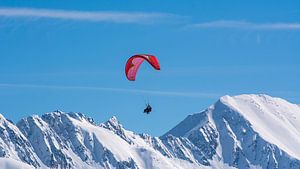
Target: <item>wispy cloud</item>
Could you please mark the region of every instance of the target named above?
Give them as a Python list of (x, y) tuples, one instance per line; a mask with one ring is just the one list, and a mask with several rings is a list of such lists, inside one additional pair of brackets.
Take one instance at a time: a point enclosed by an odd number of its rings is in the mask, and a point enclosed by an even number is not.
[(213, 21), (200, 23), (189, 25), (191, 26), (189, 27), (206, 29), (211, 28), (218, 28), (237, 29), (244, 29), (263, 30), (300, 30), (300, 22), (288, 23), (283, 22), (271, 23), (265, 23), (249, 22), (245, 21), (225, 20), (219, 20), (217, 21)]
[(165, 96), (171, 96), (186, 97), (207, 98), (217, 98), (221, 96), (221, 95), (216, 93), (196, 92), (186, 92), (168, 91), (152, 90), (136, 89), (116, 88), (99, 87), (85, 86), (66, 86), (50, 85), (46, 85), (26, 84), (8, 84), (2, 83), (1, 85), (0, 83), (0, 88), (26, 88), (45, 89), (66, 90), (88, 90), (92, 91), (113, 92), (125, 93), (136, 94), (156, 95)]
[(24, 8), (0, 8), (0, 17), (10, 17), (18, 18), (22, 17), (31, 18), (50, 18), (54, 19), (75, 20), (85, 21), (102, 22), (125, 23), (150, 23), (160, 21), (174, 17), (176, 15), (165, 13), (157, 13), (135, 12), (124, 12), (102, 11), (81, 11), (59, 10), (46, 9)]

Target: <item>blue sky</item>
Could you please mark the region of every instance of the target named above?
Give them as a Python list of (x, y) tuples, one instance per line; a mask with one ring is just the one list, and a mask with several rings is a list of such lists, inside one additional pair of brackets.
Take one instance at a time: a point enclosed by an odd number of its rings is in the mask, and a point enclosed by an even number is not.
[[(281, 97), (295, 103), (300, 103), (300, 1), (295, 0), (281, 1), (221, 1), (196, 0), (186, 1), (98, 1), (63, 1), (59, 0), (43, 1), (0, 0), (0, 112), (6, 117), (14, 121), (32, 114), (41, 114), (58, 109), (67, 112), (82, 112), (92, 117), (98, 122), (104, 121), (115, 115), (126, 128), (139, 133), (144, 132), (159, 136), (173, 127), (189, 114), (201, 111), (211, 105), (222, 95), (234, 95), (246, 93), (265, 93), (272, 96)], [(136, 53), (147, 53), (156, 55), (160, 60), (162, 71), (156, 72), (149, 65), (143, 64), (134, 83), (127, 81), (124, 72), (124, 65), (127, 58)], [(151, 115), (144, 115), (142, 111), (147, 100), (152, 104), (154, 111)]]

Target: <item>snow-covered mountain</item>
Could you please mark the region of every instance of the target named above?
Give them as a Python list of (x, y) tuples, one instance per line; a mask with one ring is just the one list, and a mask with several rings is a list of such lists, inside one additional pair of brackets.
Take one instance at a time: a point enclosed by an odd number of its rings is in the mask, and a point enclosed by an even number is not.
[(16, 125), (0, 115), (0, 168), (74, 168), (78, 169), (99, 168), (115, 168), (119, 169), (134, 168), (190, 169), (197, 168), (211, 169), (216, 168), (259, 168), (300, 169), (300, 107), (279, 98), (275, 98), (265, 95), (241, 95), (233, 97), (225, 96), (221, 97), (216, 103), (202, 112), (190, 115), (167, 133), (160, 137), (153, 137), (147, 134), (136, 134), (123, 128), (115, 116), (105, 122), (97, 125), (93, 119), (79, 113), (65, 113), (58, 111), (47, 113), (41, 116), (31, 116), (21, 120)]
[(178, 137), (183, 137), (189, 140), (195, 145), (205, 152), (208, 159), (212, 159), (216, 158), (224, 163), (237, 168), (250, 168), (255, 166), (265, 168), (300, 168), (300, 159), (299, 155), (300, 151), (300, 108), (296, 105), (279, 98), (275, 98), (265, 95), (242, 95), (233, 97), (227, 96), (223, 96), (213, 105), (201, 113), (189, 116), (164, 136), (171, 135)]

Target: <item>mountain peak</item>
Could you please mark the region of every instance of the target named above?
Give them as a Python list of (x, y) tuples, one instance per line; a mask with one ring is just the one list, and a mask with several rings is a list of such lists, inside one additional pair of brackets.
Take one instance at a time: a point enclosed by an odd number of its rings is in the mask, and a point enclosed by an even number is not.
[(100, 124), (99, 126), (109, 130), (113, 132), (123, 139), (124, 140), (130, 144), (132, 144), (133, 143), (130, 138), (127, 134), (128, 132), (124, 129), (122, 125), (118, 120), (116, 117), (117, 116), (112, 116), (109, 120), (105, 122)]
[(116, 116), (112, 116), (108, 121), (112, 124), (114, 124), (116, 126), (121, 125), (119, 122), (119, 121)]
[[(264, 94), (245, 94), (241, 95), (233, 96), (226, 95), (222, 97), (212, 106), (200, 113), (190, 115), (175, 127), (164, 135), (171, 134), (178, 137), (186, 137), (195, 145), (205, 150), (206, 157), (212, 158), (211, 152), (223, 158), (224, 162), (232, 166), (239, 168), (249, 168), (249, 164), (259, 162), (263, 168), (286, 168), (283, 165), (289, 166), (291, 164), (285, 164), (284, 158), (292, 158), (300, 159), (300, 107), (283, 99), (274, 97)], [(265, 159), (271, 157), (274, 159), (269, 159), (266, 164)], [(256, 154), (264, 154), (258, 158)], [(260, 152), (263, 148), (264, 152)]]
[[(225, 96), (221, 97), (220, 102), (229, 109), (227, 111), (232, 111), (239, 114), (251, 124), (254, 130), (258, 133), (267, 141), (278, 146), (283, 150), (289, 154), (300, 159), (300, 149), (298, 148), (300, 145), (300, 107), (285, 100), (280, 98), (272, 97), (268, 95), (262, 94), (243, 94), (245, 95), (232, 96)], [(223, 107), (217, 103), (217, 107), (221, 110)], [(291, 144), (286, 144), (288, 142)]]
[(272, 97), (266, 94), (243, 94), (239, 95), (233, 96), (226, 95), (221, 97), (219, 100), (220, 101), (224, 103), (228, 103), (232, 102), (232, 101), (237, 99), (246, 100), (257, 100), (255, 99), (264, 100), (271, 100), (280, 99), (278, 98)]
[(100, 126), (104, 127), (109, 129), (118, 130), (123, 128), (122, 124), (120, 123), (116, 116), (112, 116), (110, 119), (105, 122), (100, 124)]
[(120, 131), (124, 130), (122, 124), (120, 124), (119, 120), (114, 116), (112, 116), (109, 120), (105, 122), (100, 124), (99, 126), (103, 127), (104, 128), (108, 129), (114, 132)]
[(82, 113), (78, 112), (72, 112), (66, 113), (62, 111), (58, 110), (55, 110), (55, 111), (47, 113), (46, 112), (43, 116), (42, 114), (42, 118), (46, 118), (61, 119), (63, 117), (70, 117), (77, 120), (82, 121), (87, 121), (92, 124), (95, 125), (96, 125), (96, 124), (93, 118), (89, 117)]
[(2, 119), (6, 119), (5, 118), (0, 112), (0, 120)]
[(3, 124), (6, 120), (6, 119), (0, 112), (0, 124)]
[(14, 124), (11, 120), (7, 119), (0, 113), (0, 125), (10, 126), (14, 127)]

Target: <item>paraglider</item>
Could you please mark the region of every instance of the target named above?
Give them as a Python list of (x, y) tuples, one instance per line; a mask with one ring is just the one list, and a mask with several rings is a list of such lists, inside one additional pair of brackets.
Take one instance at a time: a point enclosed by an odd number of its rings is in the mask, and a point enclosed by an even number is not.
[(128, 59), (125, 68), (125, 72), (127, 79), (131, 81), (135, 81), (136, 77), (136, 75), (139, 69), (141, 64), (145, 61), (147, 61), (154, 69), (159, 70), (160, 70), (160, 65), (158, 60), (154, 55), (142, 54), (138, 54), (133, 56)]
[[(154, 55), (144, 54), (138, 54), (133, 56), (128, 59), (125, 68), (125, 72), (126, 76), (129, 81), (135, 81), (137, 73), (141, 65), (144, 61), (147, 61), (154, 69), (159, 70), (160, 70), (160, 65), (158, 60)], [(152, 110), (152, 108), (149, 103), (146, 106), (145, 110), (144, 108), (144, 113), (149, 114)]]
[(149, 114), (152, 110), (152, 108), (149, 103), (145, 106), (147, 107), (144, 109), (144, 113)]

